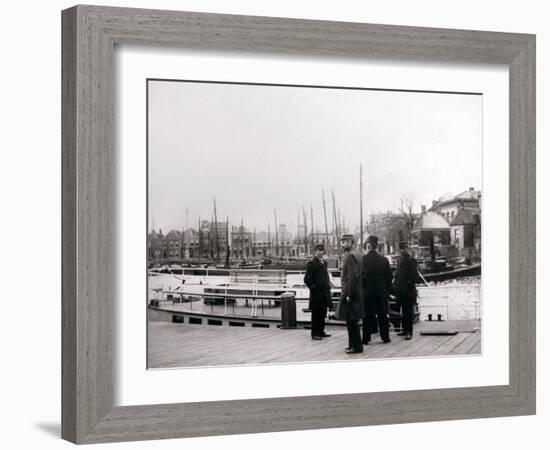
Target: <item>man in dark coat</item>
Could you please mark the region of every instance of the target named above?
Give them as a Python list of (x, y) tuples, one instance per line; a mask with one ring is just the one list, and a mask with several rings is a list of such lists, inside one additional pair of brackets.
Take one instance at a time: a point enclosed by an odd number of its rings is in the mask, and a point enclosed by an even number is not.
[(370, 342), (374, 326), (377, 322), (382, 340), (385, 344), (390, 342), (389, 331), (388, 308), (388, 298), (392, 283), (392, 274), (390, 268), (389, 261), (383, 256), (378, 253), (378, 237), (370, 235), (366, 242), (367, 252), (363, 257), (362, 268), (362, 283), (364, 296), (365, 310), (365, 319), (363, 322), (363, 337), (362, 341), (365, 346)]
[(322, 259), (326, 249), (322, 243), (315, 246), (315, 256), (306, 264), (306, 273), (304, 277), (304, 282), (310, 290), (309, 303), (309, 307), (311, 310), (311, 337), (315, 340), (320, 340), (324, 337), (331, 337), (325, 331), (325, 319), (327, 312), (331, 305), (331, 286), (326, 261)]
[(400, 242), (399, 246), (401, 255), (395, 274), (393, 286), (393, 290), (395, 294), (397, 302), (401, 308), (403, 317), (402, 321), (403, 331), (398, 335), (405, 336), (405, 339), (410, 340), (413, 334), (413, 325), (414, 311), (417, 298), (417, 294), (416, 283), (418, 279), (418, 265), (416, 259), (411, 256), (408, 250), (408, 242)]
[(354, 235), (344, 234), (341, 240), (342, 246), (345, 252), (345, 256), (343, 261), (341, 275), (341, 297), (338, 305), (337, 318), (346, 321), (348, 336), (348, 346), (345, 353), (363, 353), (363, 348), (359, 326), (359, 321), (364, 318), (364, 310), (361, 275), (362, 254), (353, 250), (354, 244)]

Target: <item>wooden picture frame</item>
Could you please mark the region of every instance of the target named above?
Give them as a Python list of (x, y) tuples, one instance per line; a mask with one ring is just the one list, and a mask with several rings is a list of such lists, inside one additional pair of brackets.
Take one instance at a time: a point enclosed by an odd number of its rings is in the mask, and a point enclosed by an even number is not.
[[(89, 6), (76, 6), (62, 12), (62, 237), (62, 438), (77, 443), (87, 443), (358, 426), (367, 425), (535, 414), (535, 35), (381, 25)], [(114, 299), (113, 226), (114, 209), (113, 66), (114, 46), (120, 43), (154, 44), (159, 46), (362, 58), (373, 57), (508, 65), (509, 71), (509, 160), (510, 174), (509, 195), (510, 267), (509, 290), (509, 384), (496, 386), (245, 400), (113, 407), (113, 303)]]

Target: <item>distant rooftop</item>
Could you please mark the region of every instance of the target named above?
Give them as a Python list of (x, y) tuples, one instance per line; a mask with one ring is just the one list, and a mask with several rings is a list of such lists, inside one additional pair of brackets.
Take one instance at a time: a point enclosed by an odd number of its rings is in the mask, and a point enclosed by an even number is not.
[(413, 231), (432, 231), (449, 230), (449, 225), (445, 219), (439, 214), (431, 211), (428, 211), (420, 216), (418, 220), (413, 227)]
[(181, 239), (181, 234), (179, 231), (175, 230), (171, 230), (164, 238), (166, 240), (177, 240)]
[(481, 190), (476, 190), (471, 186), (469, 189), (460, 193), (455, 195), (451, 193), (446, 193), (433, 203), (432, 208), (436, 206), (440, 206), (446, 204), (462, 200), (477, 200), (481, 195)]

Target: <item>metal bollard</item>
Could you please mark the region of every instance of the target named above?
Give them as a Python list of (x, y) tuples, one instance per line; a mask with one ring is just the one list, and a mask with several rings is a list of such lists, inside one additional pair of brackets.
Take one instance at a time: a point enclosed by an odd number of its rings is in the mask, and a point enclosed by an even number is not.
[(281, 295), (281, 329), (296, 329), (297, 327), (296, 310), (295, 293), (291, 292), (286, 292)]

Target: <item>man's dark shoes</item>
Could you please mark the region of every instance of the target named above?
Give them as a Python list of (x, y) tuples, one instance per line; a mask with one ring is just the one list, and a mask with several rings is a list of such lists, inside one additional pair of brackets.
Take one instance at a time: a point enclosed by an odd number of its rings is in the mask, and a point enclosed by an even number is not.
[(383, 339), (383, 342), (384, 344), (392, 342), (391, 341), (391, 339), (387, 338), (388, 339)]
[(322, 337), (320, 336), (312, 336), (312, 339), (315, 340), (322, 340)]
[(363, 353), (363, 349), (359, 350), (351, 348), (348, 349), (346, 349), (346, 353), (349, 354)]
[(412, 335), (408, 334), (405, 336), (405, 340), (410, 340), (412, 339)]
[(326, 338), (331, 337), (331, 334), (324, 333), (320, 336), (323, 338)]

